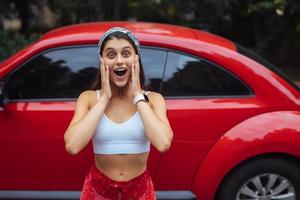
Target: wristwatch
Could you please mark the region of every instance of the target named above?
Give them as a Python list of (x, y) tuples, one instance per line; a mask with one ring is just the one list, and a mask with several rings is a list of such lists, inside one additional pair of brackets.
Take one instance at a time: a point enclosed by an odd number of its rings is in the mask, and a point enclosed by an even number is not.
[(135, 106), (139, 101), (143, 101), (147, 103), (149, 102), (149, 99), (147, 95), (145, 94), (139, 94), (135, 96), (133, 102)]

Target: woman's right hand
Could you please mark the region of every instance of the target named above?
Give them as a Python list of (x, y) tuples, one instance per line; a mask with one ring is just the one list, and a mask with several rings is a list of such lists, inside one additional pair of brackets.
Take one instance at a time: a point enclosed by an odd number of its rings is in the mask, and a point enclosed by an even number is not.
[(102, 57), (100, 59), (101, 64), (100, 62), (101, 84), (101, 88), (100, 99), (101, 97), (103, 98), (108, 102), (110, 99), (112, 95), (111, 92), (109, 77), (109, 68), (105, 63)]

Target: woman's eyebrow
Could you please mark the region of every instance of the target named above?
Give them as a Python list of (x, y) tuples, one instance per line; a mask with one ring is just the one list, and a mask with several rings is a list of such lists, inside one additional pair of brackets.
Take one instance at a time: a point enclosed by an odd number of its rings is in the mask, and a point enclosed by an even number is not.
[(133, 48), (129, 46), (126, 46), (122, 48), (124, 49), (131, 48), (129, 49)]
[(114, 50), (114, 48), (110, 47), (109, 47), (105, 49), (105, 51)]
[[(105, 52), (111, 50), (115, 50), (115, 48), (111, 47), (107, 47), (105, 50)], [(132, 47), (130, 46), (126, 46), (121, 49), (129, 49), (127, 48), (132, 49)]]

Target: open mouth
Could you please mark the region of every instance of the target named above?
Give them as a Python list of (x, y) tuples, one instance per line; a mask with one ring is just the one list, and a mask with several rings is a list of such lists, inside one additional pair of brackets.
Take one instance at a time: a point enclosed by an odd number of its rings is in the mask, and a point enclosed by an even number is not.
[(114, 72), (117, 76), (121, 77), (125, 75), (127, 71), (127, 69), (123, 68), (117, 68), (119, 69), (115, 69)]

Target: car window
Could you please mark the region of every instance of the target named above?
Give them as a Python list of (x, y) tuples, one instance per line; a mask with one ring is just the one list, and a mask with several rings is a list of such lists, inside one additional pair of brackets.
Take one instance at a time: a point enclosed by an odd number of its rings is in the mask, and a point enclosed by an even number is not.
[(142, 64), (143, 66), (145, 77), (145, 84), (148, 90), (159, 92), (160, 90), (162, 79), (164, 68), (164, 67), (166, 60), (167, 53), (165, 50), (152, 48), (142, 48), (141, 51)]
[[(5, 88), (8, 92), (8, 97), (10, 100), (33, 99), (56, 99), (77, 98), (82, 91), (90, 89), (94, 82), (98, 73), (99, 58), (97, 54), (97, 46), (77, 46), (75, 47), (70, 47), (54, 49), (44, 52), (24, 64), (17, 70), (10, 75)], [(162, 78), (164, 64), (166, 57), (166, 52), (162, 50), (151, 48), (141, 48), (142, 60), (144, 68), (146, 85), (153, 91), (159, 91)]]
[(163, 84), (162, 93), (166, 96), (221, 96), (244, 95), (248, 95), (251, 93), (248, 87), (240, 80), (230, 73), (226, 71), (220, 67), (208, 61), (196, 57), (183, 54), (176, 52), (169, 52), (166, 66), (166, 70), (163, 79)]
[(97, 74), (98, 64), (97, 47), (83, 46), (80, 47), (74, 47), (59, 49), (55, 49), (41, 54), (31, 60), (22, 66), (10, 76), (7, 83), (9, 99), (37, 99), (60, 98), (77, 98), (80, 92), (90, 87), (95, 78), (96, 73)]

